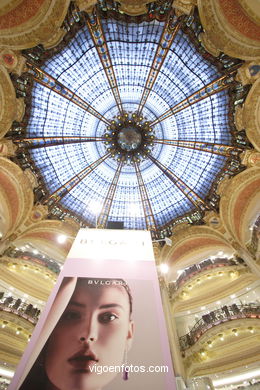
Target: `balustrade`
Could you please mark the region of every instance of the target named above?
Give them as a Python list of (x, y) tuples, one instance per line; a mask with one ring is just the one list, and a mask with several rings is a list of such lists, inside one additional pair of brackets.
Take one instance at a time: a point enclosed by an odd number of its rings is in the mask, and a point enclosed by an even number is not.
[(209, 329), (222, 323), (233, 320), (247, 318), (260, 318), (260, 304), (250, 303), (245, 305), (239, 305), (233, 304), (229, 306), (224, 306), (219, 309), (210, 312), (202, 316), (202, 318), (197, 321), (189, 333), (179, 338), (180, 346), (181, 350), (183, 351), (187, 349), (196, 343), (201, 336)]

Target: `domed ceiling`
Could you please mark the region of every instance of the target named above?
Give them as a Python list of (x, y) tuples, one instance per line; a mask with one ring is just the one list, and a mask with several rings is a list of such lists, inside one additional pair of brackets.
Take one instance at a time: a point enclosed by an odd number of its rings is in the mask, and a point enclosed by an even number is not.
[(29, 150), (30, 157), (44, 181), (44, 201), (53, 210), (65, 210), (82, 220), (87, 225), (105, 227), (109, 221), (123, 222), (125, 229), (150, 229), (157, 237), (169, 234), (173, 224), (186, 220), (190, 222), (200, 220), (205, 211), (215, 207), (214, 183), (229, 170), (232, 160), (241, 150), (231, 132), (228, 119), (229, 103), (229, 88), (234, 85), (235, 69), (231, 60), (214, 59), (199, 46), (197, 37), (201, 27), (194, 17), (176, 17), (172, 9), (166, 6), (150, 9), (147, 14), (136, 18), (125, 15), (112, 8), (108, 9), (100, 4), (91, 16), (71, 8), (64, 25), (68, 31), (62, 43), (52, 50), (45, 50), (40, 46), (24, 52), (28, 66), (27, 79), (33, 80), (30, 101), (27, 105), (29, 116), (26, 128), (26, 136), (21, 144)]

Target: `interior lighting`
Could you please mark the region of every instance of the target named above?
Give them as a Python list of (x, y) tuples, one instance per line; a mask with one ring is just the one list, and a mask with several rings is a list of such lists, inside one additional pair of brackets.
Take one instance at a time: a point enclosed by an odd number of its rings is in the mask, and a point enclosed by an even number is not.
[(58, 243), (62, 244), (66, 242), (67, 238), (67, 236), (63, 234), (62, 234), (58, 236), (57, 239)]
[(14, 374), (14, 372), (10, 370), (5, 369), (1, 367), (0, 368), (0, 376), (3, 377), (12, 378)]
[(94, 200), (95, 201), (90, 202), (88, 209), (94, 213), (96, 216), (101, 210), (101, 204), (98, 202)]
[(34, 249), (33, 252), (33, 254), (37, 255), (39, 253), (38, 250)]
[(160, 265), (160, 270), (162, 274), (167, 274), (169, 270), (169, 266), (167, 264), (163, 263), (161, 264)]
[(239, 383), (245, 380), (255, 379), (260, 376), (260, 369), (257, 369), (250, 371), (243, 374), (233, 375), (216, 380), (213, 379), (213, 383), (214, 387), (218, 387), (220, 386), (232, 384)]
[(164, 241), (165, 242), (167, 246), (172, 246), (172, 240), (170, 238), (166, 237), (165, 238), (151, 241), (154, 242), (160, 242)]

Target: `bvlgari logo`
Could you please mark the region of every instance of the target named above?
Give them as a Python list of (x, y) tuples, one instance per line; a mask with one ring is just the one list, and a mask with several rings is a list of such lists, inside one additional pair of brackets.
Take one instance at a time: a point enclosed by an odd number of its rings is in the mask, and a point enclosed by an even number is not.
[(138, 246), (145, 246), (145, 242), (143, 241), (133, 240), (135, 241), (129, 241), (119, 240), (119, 241), (111, 239), (106, 240), (104, 239), (99, 240), (89, 239), (85, 238), (87, 239), (81, 239), (80, 242), (81, 245), (98, 246), (100, 245), (104, 247), (105, 246), (127, 246), (131, 245)]
[(101, 279), (89, 279), (88, 282), (88, 284), (95, 285), (103, 285), (107, 286), (108, 285), (125, 286), (128, 284), (123, 280), (109, 279), (105, 280)]

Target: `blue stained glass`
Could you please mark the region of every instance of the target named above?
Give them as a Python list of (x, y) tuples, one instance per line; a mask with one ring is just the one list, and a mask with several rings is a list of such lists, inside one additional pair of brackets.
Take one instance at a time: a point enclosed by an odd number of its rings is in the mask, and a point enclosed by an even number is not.
[[(102, 26), (108, 49), (109, 57), (103, 48), (99, 48), (105, 66), (109, 66), (110, 56), (123, 110), (129, 113), (137, 112), (144, 91), (147, 97), (142, 113), (143, 117), (151, 122), (164, 115), (167, 111), (221, 76), (218, 70), (201, 56), (184, 33), (179, 30), (164, 60), (165, 50), (161, 50), (157, 62), (163, 63), (155, 82), (150, 84), (146, 91), (145, 86), (164, 27), (164, 22), (153, 21), (136, 24), (113, 20), (102, 20)], [(85, 25), (75, 36), (62, 51), (46, 61), (42, 69), (58, 80), (61, 85), (55, 85), (64, 94), (62, 84), (105, 118), (110, 121), (120, 113), (112, 89), (89, 31)], [(32, 105), (28, 128), (28, 137), (53, 136), (103, 137), (107, 127), (106, 123), (88, 111), (76, 105), (71, 101), (36, 82), (32, 92)], [(190, 106), (159, 122), (153, 128), (155, 137), (161, 140), (190, 141), (231, 144), (231, 137), (227, 117), (228, 95), (226, 91), (222, 91)], [(108, 153), (104, 141), (95, 141), (60, 145), (48, 147), (31, 151), (32, 158), (42, 174), (50, 193), (55, 191), (70, 180), (77, 177), (81, 171)], [(176, 180), (180, 179), (201, 198), (205, 199), (217, 175), (225, 165), (227, 158), (204, 151), (154, 143), (151, 155), (172, 172)], [(193, 210), (194, 205), (181, 189), (151, 159), (147, 158), (140, 162), (140, 169), (156, 224), (158, 228), (167, 225), (177, 218)], [(90, 225), (95, 225), (95, 216), (90, 206), (93, 199), (103, 205), (118, 167), (118, 162), (110, 157), (88, 174), (60, 200), (61, 204), (84, 219)], [(145, 215), (134, 165), (123, 165), (114, 195), (108, 219), (116, 221), (123, 221), (126, 229), (146, 229)], [(98, 30), (95, 34), (99, 45), (103, 43)], [(166, 33), (164, 37), (167, 42), (172, 36)], [(109, 67), (106, 72), (112, 77), (112, 71)], [(166, 48), (168, 43), (163, 42), (161, 47)]]

